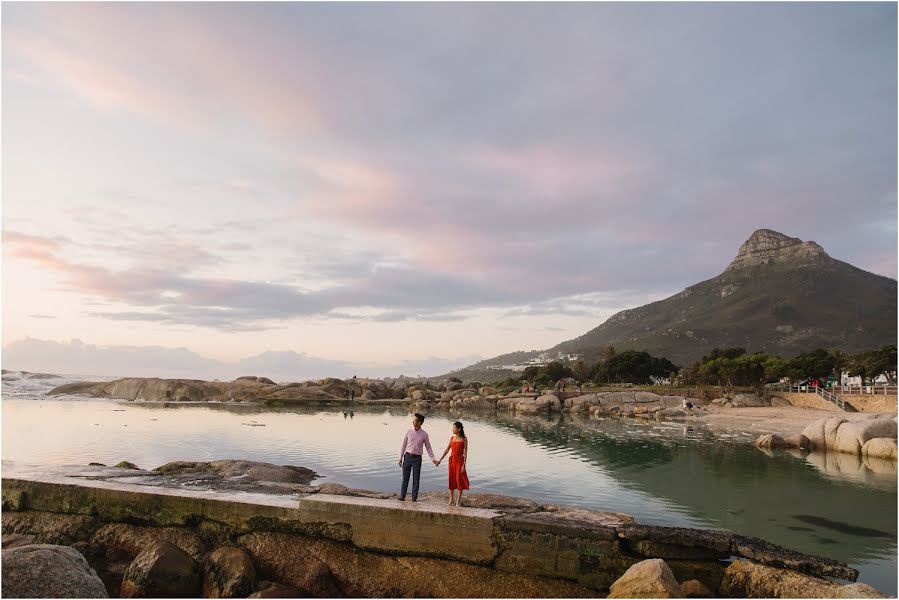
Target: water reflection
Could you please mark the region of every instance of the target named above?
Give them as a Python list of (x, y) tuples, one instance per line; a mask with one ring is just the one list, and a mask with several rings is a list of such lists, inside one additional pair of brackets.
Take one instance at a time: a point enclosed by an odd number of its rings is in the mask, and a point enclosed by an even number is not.
[[(443, 451), (453, 421), (461, 417), (471, 440), (470, 476), (475, 491), (525, 496), (535, 500), (631, 513), (642, 523), (723, 528), (800, 550), (844, 560), (862, 571), (861, 579), (890, 594), (896, 593), (896, 465), (847, 456), (775, 451), (769, 457), (751, 446), (752, 434), (718, 434), (701, 427), (668, 422), (448, 412), (429, 414), (425, 424), (436, 452)], [(239, 458), (310, 467), (330, 480), (358, 487), (394, 492), (400, 480), (396, 459), (402, 434), (409, 426), (410, 412), (402, 407), (374, 408), (355, 407), (351, 416), (343, 406), (285, 407), (209, 404), (195, 405), (13, 399), (3, 399), (3, 458), (28, 462), (78, 463), (131, 461), (147, 469), (177, 459), (205, 460)], [(424, 469), (422, 490), (445, 490), (446, 469)]]

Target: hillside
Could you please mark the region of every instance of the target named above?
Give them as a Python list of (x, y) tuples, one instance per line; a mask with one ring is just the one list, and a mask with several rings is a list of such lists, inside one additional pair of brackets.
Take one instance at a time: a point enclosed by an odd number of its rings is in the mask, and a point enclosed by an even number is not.
[[(751, 351), (762, 351), (787, 357), (819, 347), (840, 349), (853, 352), (896, 342), (897, 314), (897, 282), (832, 258), (817, 244), (789, 237), (774, 231), (763, 229), (755, 232), (740, 248), (735, 258), (719, 276), (688, 287), (674, 296), (640, 307), (619, 312), (591, 331), (549, 349), (551, 354), (581, 352), (587, 362), (596, 362), (602, 347), (611, 344), (618, 350), (644, 350), (654, 355), (665, 356), (677, 364), (685, 366), (715, 347), (742, 346)], [(509, 364), (491, 358), (478, 364), (479, 370), (491, 364)], [(528, 358), (538, 353), (522, 353)]]

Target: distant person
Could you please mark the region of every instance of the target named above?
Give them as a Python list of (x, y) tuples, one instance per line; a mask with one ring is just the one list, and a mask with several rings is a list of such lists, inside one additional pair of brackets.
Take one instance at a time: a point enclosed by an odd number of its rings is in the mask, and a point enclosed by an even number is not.
[(407, 431), (402, 442), (399, 464), (403, 470), (403, 477), (399, 501), (405, 501), (410, 475), (412, 475), (412, 501), (417, 502), (419, 489), (423, 447), (426, 449), (435, 467), (438, 463), (434, 457), (428, 434), (421, 427), (425, 419), (423, 415), (415, 413), (412, 423), (413, 428)]
[(576, 392), (579, 393), (581, 392), (581, 384), (578, 380), (576, 383)]
[[(467, 475), (466, 467), (468, 452), (468, 440), (462, 423), (457, 421), (452, 426), (453, 433), (443, 454), (435, 463), (439, 466), (446, 454), (451, 451), (448, 471), (449, 505), (461, 506), (462, 490), (469, 490), (469, 481)], [(458, 498), (455, 497), (458, 489)]]
[(682, 403), (682, 408), (686, 410), (690, 410), (692, 409), (694, 405), (685, 397), (684, 396)]

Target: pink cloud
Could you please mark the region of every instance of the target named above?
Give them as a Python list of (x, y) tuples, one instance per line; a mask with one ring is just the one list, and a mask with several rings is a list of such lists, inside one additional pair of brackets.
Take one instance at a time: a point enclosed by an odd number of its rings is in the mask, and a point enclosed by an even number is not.
[(34, 262), (51, 269), (62, 270), (68, 265), (53, 254), (60, 249), (60, 244), (52, 239), (36, 237), (10, 231), (2, 232), (3, 252), (9, 256)]
[[(107, 111), (120, 110), (192, 130), (211, 125), (210, 106), (229, 107), (244, 119), (264, 127), (271, 133), (306, 131), (319, 127), (323, 117), (312, 94), (287, 83), (270, 69), (259, 52), (228, 39), (226, 31), (215, 29), (184, 10), (161, 7), (147, 15), (138, 10), (110, 5), (96, 6), (80, 4), (76, 7), (56, 6), (47, 9), (40, 32), (24, 29), (4, 31), (7, 39), (3, 50), (23, 58), (39, 68), (50, 81), (64, 88), (96, 109)], [(147, 20), (152, 15), (153, 35), (148, 35)], [(14, 73), (29, 74), (17, 68)]]
[(122, 110), (167, 121), (181, 120), (178, 109), (179, 101), (176, 97), (159, 91), (158, 87), (151, 85), (124, 71), (80, 55), (71, 48), (65, 48), (48, 39), (37, 36), (22, 37), (16, 36), (14, 44), (15, 50), (27, 56), (45, 73), (51, 76), (61, 85), (97, 109), (104, 110)]

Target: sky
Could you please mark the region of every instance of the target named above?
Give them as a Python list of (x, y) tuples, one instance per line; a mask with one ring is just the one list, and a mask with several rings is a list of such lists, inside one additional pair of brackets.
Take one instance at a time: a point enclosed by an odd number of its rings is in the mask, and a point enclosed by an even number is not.
[(821, 244), (831, 256), (893, 279), (897, 273), (897, 9), (894, 3), (587, 4), (435, 3), (5, 3), (2, 12), (2, 332), (3, 368), (72, 373), (219, 376), (278, 373), (285, 377), (436, 374), (505, 352), (546, 348), (590, 330), (618, 311), (658, 300), (722, 271), (754, 229), (767, 228)]

